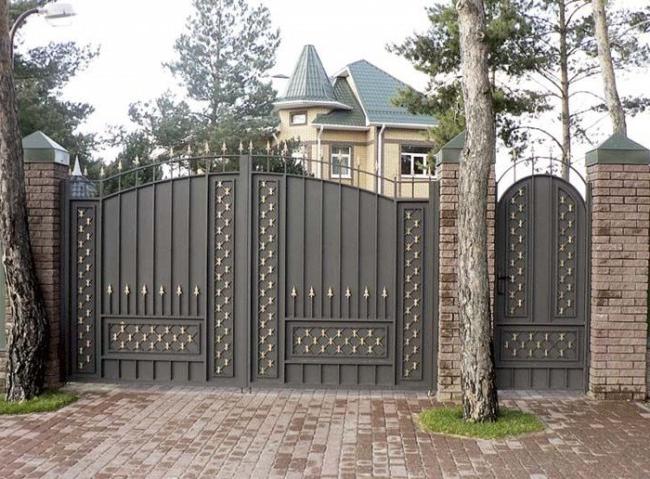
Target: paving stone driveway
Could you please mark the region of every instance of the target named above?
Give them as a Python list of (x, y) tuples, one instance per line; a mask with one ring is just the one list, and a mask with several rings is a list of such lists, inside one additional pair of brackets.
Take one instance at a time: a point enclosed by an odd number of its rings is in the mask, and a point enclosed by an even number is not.
[(545, 432), (515, 440), (481, 441), (434, 436), (419, 430), (414, 415), (436, 403), (421, 393), (263, 390), (243, 394), (238, 390), (198, 388), (126, 387), (92, 385), (71, 385), (82, 396), (80, 401), (55, 413), (15, 417), (0, 416), (0, 477), (140, 477), (144, 478), (203, 477), (436, 477), (556, 478), (561, 477), (608, 478), (650, 478), (650, 411), (637, 404), (622, 402), (595, 402), (581, 398), (518, 396), (502, 401), (506, 404), (539, 413), (549, 429)]

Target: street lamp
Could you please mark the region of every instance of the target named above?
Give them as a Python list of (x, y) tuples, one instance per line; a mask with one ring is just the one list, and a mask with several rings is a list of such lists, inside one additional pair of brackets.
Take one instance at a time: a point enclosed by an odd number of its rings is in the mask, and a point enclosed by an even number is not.
[(74, 16), (75, 14), (73, 7), (69, 4), (65, 3), (52, 3), (25, 11), (16, 19), (10, 30), (10, 49), (11, 57), (13, 60), (14, 40), (17, 31), (24, 23), (29, 16), (36, 14), (40, 14), (44, 18), (50, 22)]

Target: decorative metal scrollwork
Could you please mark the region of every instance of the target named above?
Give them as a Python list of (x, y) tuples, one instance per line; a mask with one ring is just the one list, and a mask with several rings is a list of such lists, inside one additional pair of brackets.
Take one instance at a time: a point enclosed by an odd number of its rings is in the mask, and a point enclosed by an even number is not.
[(76, 367), (79, 372), (90, 373), (94, 372), (95, 368), (95, 309), (96, 305), (95, 294), (95, 289), (96, 215), (95, 206), (84, 207), (80, 206), (75, 209), (76, 213), (76, 230), (75, 234), (76, 242), (76, 277), (74, 282), (77, 290), (77, 302), (75, 310), (77, 338)]
[(576, 295), (577, 219), (576, 204), (572, 197), (559, 188), (557, 209), (558, 219), (557, 223), (556, 280), (556, 307), (555, 314), (559, 317), (573, 317), (576, 313)]
[(554, 331), (524, 331), (503, 329), (501, 333), (501, 360), (558, 361), (578, 361), (578, 334), (576, 330)]
[(200, 354), (200, 333), (198, 325), (164, 324), (152, 324), (128, 323), (123, 321), (118, 323), (110, 323), (108, 328), (109, 336), (109, 351), (123, 353), (145, 353), (168, 354)]
[(423, 244), (423, 220), (424, 214), (423, 209), (410, 208), (404, 210), (402, 243), (403, 247), (403, 300), (402, 356), (402, 379), (418, 379), (422, 376), (423, 322), (423, 306), (422, 279), (424, 263)]
[(233, 293), (234, 267), (234, 208), (234, 181), (218, 181), (215, 186), (214, 196), (215, 204), (214, 233), (214, 243), (215, 247), (214, 256), (214, 336), (213, 343), (214, 353), (214, 375), (221, 377), (232, 377), (234, 373), (234, 316)]
[(506, 316), (521, 317), (527, 315), (527, 300), (528, 240), (528, 185), (521, 185), (511, 198), (508, 205), (507, 240), (507, 299)]
[(257, 220), (257, 291), (258, 297), (257, 328), (258, 344), (257, 375), (264, 377), (277, 377), (278, 371), (277, 360), (278, 354), (277, 350), (278, 308), (277, 302), (278, 294), (278, 256), (279, 208), (278, 181), (266, 179), (258, 181), (257, 192), (258, 209)]
[(294, 356), (325, 357), (368, 357), (373, 358), (386, 357), (386, 327), (331, 327), (297, 327), (292, 330), (292, 351)]

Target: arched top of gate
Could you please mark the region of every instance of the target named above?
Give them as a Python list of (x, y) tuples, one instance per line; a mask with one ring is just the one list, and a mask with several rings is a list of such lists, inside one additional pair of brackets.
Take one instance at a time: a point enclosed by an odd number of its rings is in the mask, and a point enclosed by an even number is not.
[[(92, 195), (86, 194), (82, 198), (106, 198), (146, 186), (180, 179), (228, 174), (236, 175), (243, 173), (280, 175), (314, 179), (359, 189), (391, 199), (427, 199), (430, 194), (430, 185), (437, 180), (433, 175), (388, 178), (373, 171), (365, 170), (360, 164), (352, 162), (346, 165), (335, 165), (331, 162), (309, 158), (299, 158), (283, 154), (243, 155), (189, 156), (182, 156), (144, 163), (137, 162), (132, 168), (123, 168), (121, 163), (117, 164), (115, 173), (106, 175), (102, 172), (99, 179), (88, 179), (84, 177), (83, 181), (93, 186)], [(82, 199), (72, 187), (70, 192), (72, 199)], [(74, 182), (74, 177), (70, 177), (70, 184)]]
[[(578, 192), (585, 201), (587, 196), (588, 183), (584, 175), (572, 165), (567, 165), (559, 159), (551, 158), (527, 158), (515, 161), (504, 171), (500, 174), (496, 181), (497, 191), (497, 200), (503, 197), (504, 194), (514, 185), (525, 179), (536, 176), (551, 176), (556, 178), (565, 182)], [(563, 167), (566, 167), (568, 178), (563, 176)]]

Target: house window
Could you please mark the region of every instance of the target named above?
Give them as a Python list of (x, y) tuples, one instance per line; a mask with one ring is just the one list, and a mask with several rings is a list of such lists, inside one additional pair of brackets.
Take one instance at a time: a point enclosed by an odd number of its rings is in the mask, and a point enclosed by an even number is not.
[(429, 153), (430, 149), (425, 147), (403, 146), (401, 153), (401, 176), (430, 176), (429, 157)]
[(290, 114), (290, 124), (293, 125), (306, 125), (307, 123), (307, 113), (305, 112), (294, 112)]
[(343, 178), (351, 178), (351, 167), (352, 147), (348, 146), (332, 146), (331, 155), (332, 177)]

